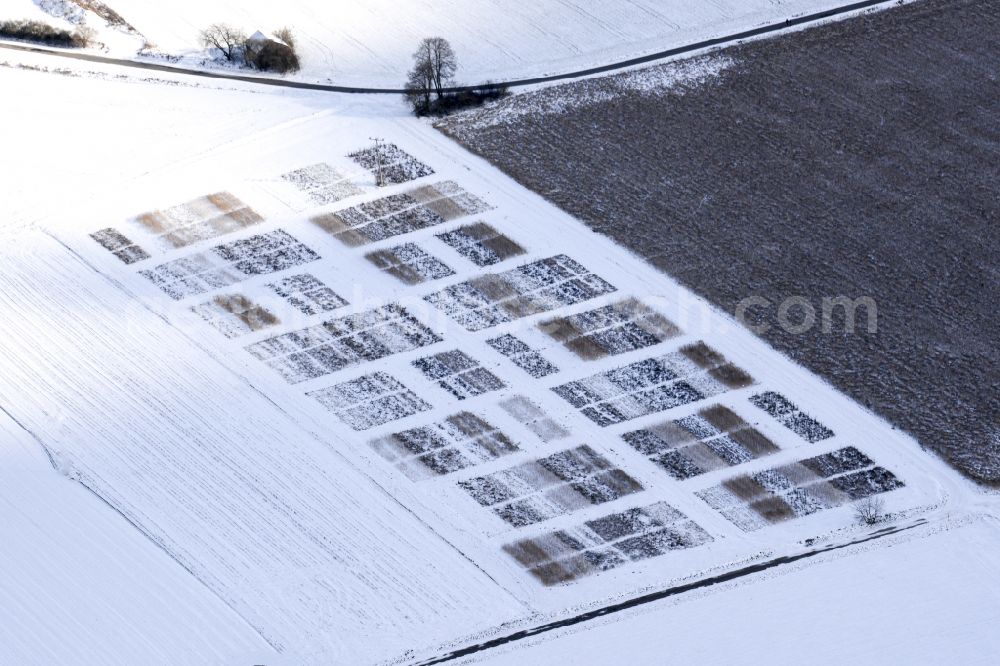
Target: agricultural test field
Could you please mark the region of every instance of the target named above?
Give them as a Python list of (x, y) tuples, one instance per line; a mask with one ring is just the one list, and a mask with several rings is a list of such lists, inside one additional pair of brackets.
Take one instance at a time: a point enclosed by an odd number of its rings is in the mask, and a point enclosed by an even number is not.
[[(21, 443), (77, 490), (85, 487), (122, 529), (160, 557), (156, 566), (193, 583), (171, 586), (172, 602), (142, 608), (150, 624), (184, 635), (188, 612), (220, 635), (213, 648), (221, 663), (357, 664), (403, 662), (782, 555), (870, 536), (855, 520), (853, 502), (873, 496), (913, 535), (948, 529), (945, 512), (965, 517), (972, 486), (893, 428), (700, 302), (669, 278), (473, 156), (425, 123), (397, 116), (379, 100), (255, 89), (239, 83), (220, 89), (0, 67), (2, 85), (21, 101), (23, 136), (59, 144), (62, 137), (39, 132), (53, 117), (30, 106), (79, 108), (91, 135), (104, 136), (81, 181), (50, 172), (50, 160), (24, 160), (8, 205), (15, 211), (1, 243), (0, 306), (11, 313), (0, 341), (0, 403)], [(18, 627), (17, 656), (52, 638), (44, 619), (61, 593), (47, 577), (25, 576), (15, 606), (0, 607), (0, 625)], [(107, 528), (101, 546), (128, 543), (122, 557), (141, 562), (152, 556)], [(76, 607), (115, 610), (114, 592), (92, 600), (79, 590)], [(391, 167), (385, 188), (375, 183), (372, 150), (381, 150)], [(59, 552), (60, 533), (36, 529), (24, 537)], [(62, 582), (88, 571), (68, 557), (57, 561)], [(77, 634), (109, 632), (101, 618), (84, 617)], [(163, 661), (198, 663), (186, 651), (162, 649)], [(141, 636), (122, 650), (141, 651)], [(0, 511), (20, 515), (15, 501)]]
[[(745, 297), (765, 296), (773, 305), (749, 309), (750, 324), (770, 326), (763, 338), (907, 431), (973, 478), (1000, 483), (1000, 324), (993, 298), (1000, 286), (997, 269), (1000, 165), (1000, 86), (996, 71), (1000, 17), (995, 4), (984, 0), (924, 1), (761, 42), (733, 47), (699, 59), (537, 91), (441, 123), (442, 129), (520, 181), (731, 313)], [(824, 333), (819, 323), (804, 333), (790, 333), (777, 325), (778, 303), (791, 296), (805, 296), (820, 315), (822, 297), (871, 297), (877, 304), (877, 334), (869, 331), (864, 307), (854, 334), (845, 333), (842, 317), (833, 320), (833, 333)], [(802, 310), (792, 310), (792, 322), (802, 322)]]
[[(257, 361), (250, 371), (255, 386), (271, 387), (337, 434), (336, 448), (350, 454), (382, 484), (399, 484), (421, 506), (428, 524), (482, 562), (508, 556), (490, 577), (523, 596), (534, 579), (548, 588), (688, 550), (710, 560), (732, 555), (725, 536), (767, 532), (770, 526), (804, 528), (815, 515), (872, 495), (921, 496), (920, 483), (875, 461), (894, 454), (849, 441), (786, 397), (807, 398), (809, 391), (772, 379), (773, 369), (748, 370), (738, 359), (747, 352), (724, 337), (708, 342), (675, 322), (674, 304), (643, 302), (654, 286), (637, 287), (636, 279), (564, 234), (555, 254), (538, 228), (513, 222), (520, 218), (509, 203), (454, 179), (445, 161), (389, 143), (366, 149), (345, 142), (339, 154), (325, 151), (325, 159), (177, 204), (128, 216), (117, 225), (94, 231), (80, 250), (145, 294), (152, 310), (188, 309), (222, 335), (195, 328), (190, 335), (224, 347), (223, 357)], [(374, 189), (375, 150), (383, 153), (389, 186)], [(539, 590), (526, 595), (539, 604)]]

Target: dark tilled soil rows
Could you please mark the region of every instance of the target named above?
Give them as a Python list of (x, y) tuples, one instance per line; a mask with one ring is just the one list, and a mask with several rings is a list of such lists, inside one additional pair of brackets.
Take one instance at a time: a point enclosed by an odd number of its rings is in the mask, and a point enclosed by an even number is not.
[[(709, 83), (666, 94), (623, 93), (564, 112), (521, 115), (502, 123), (481, 122), (490, 109), (451, 119), (442, 128), (531, 188), (731, 312), (746, 296), (762, 295), (777, 303), (787, 296), (805, 295), (815, 303), (823, 296), (873, 297), (879, 306), (878, 332), (789, 334), (773, 326), (764, 338), (935, 449), (973, 478), (1000, 483), (1000, 231), (1000, 4), (993, 0), (928, 0), (722, 52), (736, 63)], [(586, 80), (538, 94), (591, 94), (605, 83)], [(774, 324), (776, 309), (753, 311), (759, 319)]]

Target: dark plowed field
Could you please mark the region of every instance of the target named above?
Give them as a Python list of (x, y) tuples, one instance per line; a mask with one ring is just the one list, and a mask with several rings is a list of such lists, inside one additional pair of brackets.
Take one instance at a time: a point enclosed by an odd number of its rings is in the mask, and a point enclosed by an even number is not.
[[(501, 123), (495, 107), (455, 117), (441, 127), (525, 184), (732, 313), (747, 296), (762, 295), (774, 302), (799, 294), (816, 303), (824, 296), (872, 297), (878, 304), (878, 331), (791, 334), (774, 325), (763, 338), (906, 430), (974, 478), (1000, 484), (1000, 86), (1000, 4), (994, 0), (926, 0), (721, 52), (735, 63), (707, 82), (660, 94), (630, 92), (600, 80), (575, 83), (528, 95), (589, 98), (566, 110), (510, 115)], [(756, 318), (774, 324), (776, 309), (757, 309)], [(530, 99), (520, 95), (504, 103), (522, 105)], [(614, 93), (595, 100), (603, 85)]]

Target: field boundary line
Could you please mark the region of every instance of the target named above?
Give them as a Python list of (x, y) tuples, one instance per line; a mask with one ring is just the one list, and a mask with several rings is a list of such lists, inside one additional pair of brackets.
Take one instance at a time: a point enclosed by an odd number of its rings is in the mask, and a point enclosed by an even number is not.
[(537, 635), (568, 627), (695, 590), (725, 583), (781, 566), (876, 540), (929, 524), (926, 519), (920, 518), (911, 524), (903, 526), (883, 528), (861, 538), (795, 554), (782, 556), (706, 578), (642, 595), (623, 601), (604, 606), (566, 618), (524, 629), (507, 635), (464, 647), (423, 661), (411, 662), (413, 666), (431, 666), (448, 662), (492, 649), (504, 645), (527, 639)]

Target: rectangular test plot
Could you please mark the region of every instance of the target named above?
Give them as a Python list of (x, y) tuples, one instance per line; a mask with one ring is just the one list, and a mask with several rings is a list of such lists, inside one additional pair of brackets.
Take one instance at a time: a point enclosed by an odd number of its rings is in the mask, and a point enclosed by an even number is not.
[(315, 205), (326, 205), (362, 193), (362, 189), (353, 184), (350, 180), (328, 164), (324, 163), (319, 163), (286, 173), (281, 176), (282, 180), (290, 183), (307, 196)]
[(543, 584), (547, 586), (573, 581), (581, 577), (606, 571), (625, 564), (664, 555), (670, 552), (699, 546), (713, 541), (711, 535), (684, 514), (665, 503), (660, 502), (651, 505), (610, 514), (565, 530), (556, 531), (505, 545), (504, 550)]
[(383, 457), (397, 464), (411, 479), (430, 474), (444, 475), (513, 453), (519, 448), (509, 437), (482, 418), (469, 412), (462, 412), (439, 422), (395, 433), (373, 441), (370, 445)]
[(500, 401), (499, 406), (508, 414), (536, 435), (542, 442), (547, 442), (568, 437), (571, 433), (550, 417), (535, 403), (523, 395), (516, 395)]
[(566, 255), (557, 256), (529, 263), (501, 273), (485, 275), (450, 287), (425, 297), (426, 300), (468, 330), (477, 331), (527, 316), (586, 301), (616, 291), (614, 287)]
[(311, 274), (304, 273), (290, 276), (267, 285), (274, 293), (283, 298), (294, 308), (306, 315), (313, 315), (331, 311), (347, 305), (347, 301)]
[(434, 170), (404, 151), (394, 144), (380, 141), (376, 145), (350, 153), (349, 157), (378, 178), (380, 176), (385, 185), (403, 183), (434, 174)]
[(450, 180), (433, 185), (427, 185), (312, 218), (312, 222), (329, 233), (348, 246), (359, 246), (438, 225), (453, 219), (486, 211), (491, 207)]
[(487, 340), (487, 344), (497, 351), (534, 378), (538, 379), (558, 372), (558, 368), (539, 353), (521, 340), (510, 334), (506, 334), (495, 338)]
[(801, 410), (782, 395), (772, 391), (767, 391), (750, 397), (750, 402), (776, 419), (785, 426), (810, 443), (813, 443), (834, 437), (834, 432)]
[(441, 240), (474, 264), (481, 267), (497, 264), (509, 258), (524, 254), (526, 250), (517, 243), (484, 222), (477, 222), (437, 236)]
[(536, 523), (586, 507), (611, 501), (642, 490), (641, 484), (588, 446), (584, 445), (558, 453), (496, 473), (464, 481), (458, 484), (483, 506), (492, 508), (495, 514), (514, 527), (521, 527)]
[(449, 266), (414, 243), (408, 243), (391, 248), (365, 254), (366, 259), (380, 269), (406, 284), (413, 285), (454, 275), (454, 271)]
[(505, 384), (500, 379), (484, 368), (474, 359), (460, 350), (453, 350), (418, 359), (412, 363), (428, 378), (437, 382), (439, 386), (461, 400), (504, 388)]
[(130, 239), (114, 228), (106, 228), (90, 234), (90, 237), (125, 264), (132, 264), (150, 257), (149, 253)]
[(169, 261), (139, 273), (176, 300), (240, 282), (248, 276), (274, 273), (317, 260), (320, 256), (286, 232), (281, 229), (214, 247), (208, 251)]
[(624, 434), (622, 439), (678, 480), (688, 479), (713, 470), (738, 465), (751, 460), (769, 455), (779, 450), (775, 444), (726, 407), (717, 405), (701, 410), (695, 415), (658, 424)]
[(156, 235), (170, 248), (181, 248), (199, 241), (211, 239), (258, 224), (263, 220), (262, 216), (229, 192), (219, 192), (198, 198), (170, 208), (148, 212), (136, 217), (136, 222), (150, 233)]
[(270, 366), (291, 383), (297, 383), (329, 374), (350, 367), (439, 342), (441, 338), (414, 318), (402, 307), (395, 303), (360, 313), (326, 321), (320, 324), (263, 340), (247, 347), (247, 351)]
[(803, 516), (902, 487), (904, 483), (888, 470), (875, 464), (869, 457), (854, 447), (847, 447), (839, 450), (754, 474), (736, 476), (715, 487), (698, 492), (698, 496), (732, 522), (745, 531), (753, 531), (771, 524)]
[(265, 308), (256, 304), (241, 294), (219, 295), (210, 301), (194, 306), (193, 310), (228, 338), (233, 338), (276, 325), (280, 322), (277, 317)]
[(395, 378), (383, 372), (376, 372), (353, 380), (308, 393), (354, 430), (361, 431), (431, 409), (431, 405), (423, 400)]
[(695, 402), (726, 391), (751, 385), (754, 381), (746, 372), (730, 363), (721, 354), (700, 342), (683, 347), (678, 351), (659, 357), (647, 359), (553, 388), (554, 392), (581, 411), (583, 415), (603, 427)]
[(671, 322), (634, 298), (577, 314), (545, 321), (538, 324), (538, 328), (582, 359), (592, 360), (645, 348), (662, 342), (679, 334), (679, 329)]

